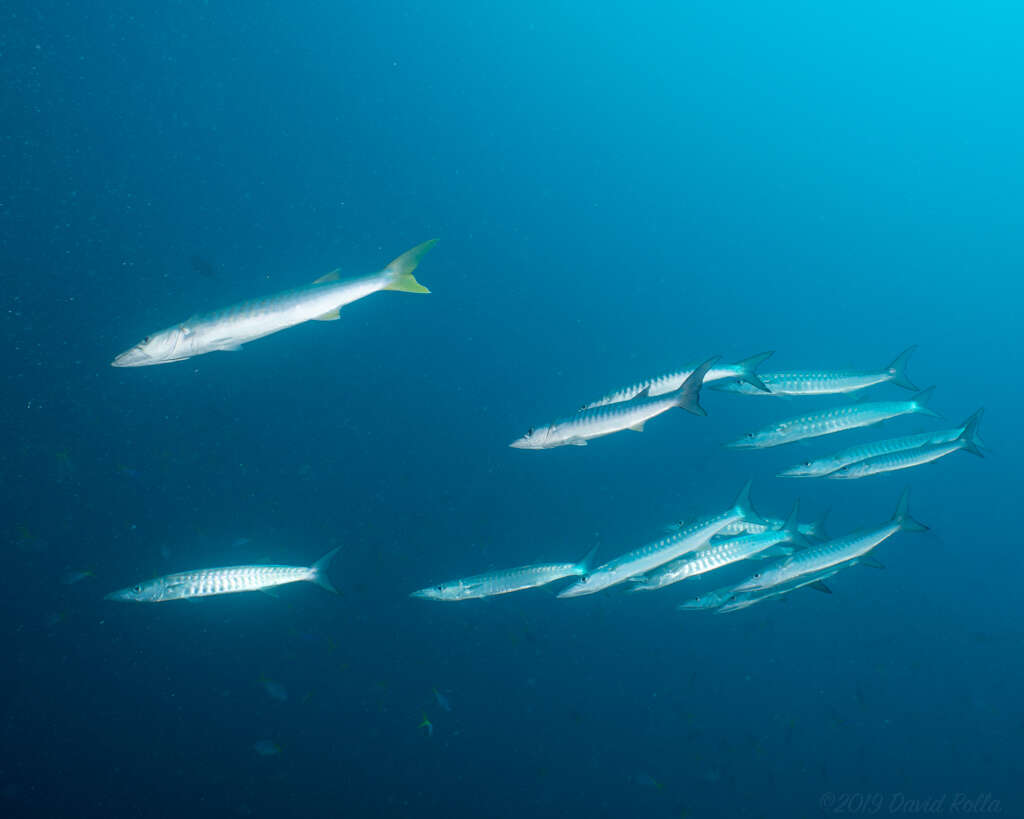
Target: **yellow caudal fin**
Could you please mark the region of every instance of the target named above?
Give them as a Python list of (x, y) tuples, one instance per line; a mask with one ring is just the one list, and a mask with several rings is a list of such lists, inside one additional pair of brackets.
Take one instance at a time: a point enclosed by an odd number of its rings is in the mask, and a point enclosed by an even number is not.
[(394, 278), (389, 285), (383, 289), (387, 290), (414, 293), (430, 293), (429, 289), (421, 285), (412, 274), (423, 255), (437, 243), (438, 239), (432, 239), (417, 246), (406, 252), (391, 262), (382, 272), (391, 274)]

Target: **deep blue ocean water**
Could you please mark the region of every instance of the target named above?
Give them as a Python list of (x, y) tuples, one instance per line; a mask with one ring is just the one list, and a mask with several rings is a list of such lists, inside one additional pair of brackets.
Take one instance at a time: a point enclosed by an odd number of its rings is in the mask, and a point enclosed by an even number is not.
[[(685, 819), (857, 815), (1024, 815), (1020, 760), (1022, 674), (1019, 379), (1024, 215), (1021, 14), (1007, 3), (511, 3), (47, 2), (10, 4), (1, 11), (0, 268), (3, 278), (3, 672), (0, 676), (0, 814), (7, 816), (643, 816)], [(707, 419), (676, 412), (585, 447), (533, 452), (507, 448), (515, 437), (621, 385), (720, 353), (729, 361), (774, 348), (765, 368), (881, 367), (912, 343), (911, 378), (937, 387), (933, 407), (954, 424), (984, 405), (985, 460), (959, 453), (917, 470), (852, 482), (779, 480), (778, 468), (855, 443), (942, 425), (922, 416), (777, 451), (731, 452), (720, 444), (764, 423), (843, 399), (770, 399), (703, 391)], [(833, 534), (886, 521), (904, 485), (929, 534), (899, 534), (876, 550), (886, 570), (855, 567), (831, 579), (832, 597), (807, 590), (727, 616), (675, 611), (678, 602), (723, 583), (713, 575), (653, 594), (556, 599), (557, 588), (451, 605), (408, 598), (409, 591), (454, 577), (536, 561), (577, 559), (597, 543), (605, 560), (659, 535), (665, 523), (723, 509), (750, 476), (757, 510), (782, 516), (798, 495), (809, 518), (829, 509)], [(229, 352), (147, 369), (111, 369), (109, 360), (147, 334), (200, 311), (303, 284), (331, 269), (364, 274), (431, 236), (442, 239), (416, 272), (432, 295), (377, 294), (343, 309), (341, 322), (307, 324)], [(116, 604), (102, 595), (150, 576), (206, 566), (259, 562), (307, 564), (337, 545), (337, 598), (311, 586), (161, 605)], [(870, 394), (905, 399), (894, 386)]]

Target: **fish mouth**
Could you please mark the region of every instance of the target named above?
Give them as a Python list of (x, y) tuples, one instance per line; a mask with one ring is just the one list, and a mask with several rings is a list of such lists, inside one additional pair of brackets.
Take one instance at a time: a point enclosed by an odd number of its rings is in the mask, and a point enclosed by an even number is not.
[(111, 363), (111, 367), (135, 367), (152, 366), (182, 361), (192, 357), (191, 355), (186, 355), (177, 357), (161, 358), (157, 359), (139, 351), (129, 350), (117, 356)]
[(154, 363), (150, 357), (138, 349), (132, 348), (116, 356), (111, 363), (111, 367), (132, 367), (145, 366)]

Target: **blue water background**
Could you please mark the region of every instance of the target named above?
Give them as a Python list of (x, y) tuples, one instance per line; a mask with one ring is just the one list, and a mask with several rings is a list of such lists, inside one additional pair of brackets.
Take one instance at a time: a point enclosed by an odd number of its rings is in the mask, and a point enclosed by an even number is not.
[[(4, 672), (0, 681), (0, 807), (6, 815), (191, 815), (805, 817), (835, 815), (843, 795), (893, 802), (991, 794), (1007, 817), (1024, 812), (1017, 754), (1021, 732), (1020, 341), (1024, 161), (1019, 10), (991, 3), (689, 3), (685, 4), (212, 2), (71, 4), (16, 3), (3, 12), (0, 258), (3, 280)], [(656, 536), (667, 522), (724, 508), (749, 476), (757, 509), (781, 517), (797, 496), (836, 533), (885, 521), (909, 482), (912, 511), (932, 532), (897, 535), (877, 551), (887, 570), (856, 567), (830, 581), (832, 597), (807, 591), (728, 616), (676, 612), (681, 600), (720, 584), (714, 576), (644, 597), (615, 592), (564, 601), (545, 590), (450, 606), (407, 598), (411, 590), (452, 577), (539, 560), (575, 560), (597, 543), (605, 560)], [(705, 391), (706, 420), (675, 412), (587, 447), (528, 453), (506, 447), (518, 435), (618, 386), (719, 353), (730, 360), (774, 348), (770, 368), (881, 367), (912, 343), (910, 373), (948, 422), (918, 417), (808, 445), (742, 454), (720, 446), (745, 431), (836, 399), (778, 400)], [(339, 323), (312, 323), (229, 352), (143, 370), (110, 369), (109, 360), (145, 335), (199, 311), (302, 284), (333, 268), (363, 274), (434, 235), (442, 239), (416, 272), (432, 295), (379, 294), (345, 308)], [(957, 453), (929, 468), (855, 482), (784, 482), (777, 469), (858, 441), (954, 424), (984, 404), (988, 458)], [(312, 587), (154, 606), (117, 605), (101, 595), (149, 576), (192, 568), (261, 561), (306, 564), (336, 545), (338, 599)], [(67, 570), (94, 574), (64, 585)]]

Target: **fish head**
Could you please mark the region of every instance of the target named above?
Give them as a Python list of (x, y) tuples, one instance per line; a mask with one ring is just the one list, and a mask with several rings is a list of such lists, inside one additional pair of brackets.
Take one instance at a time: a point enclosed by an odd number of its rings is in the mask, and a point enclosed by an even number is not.
[(767, 436), (764, 432), (747, 432), (742, 437), (731, 442), (726, 443), (724, 446), (728, 448), (739, 449), (754, 448), (758, 448), (764, 445), (764, 442)]
[(859, 464), (849, 464), (827, 475), (827, 478), (832, 479), (849, 479), (859, 477), (858, 472), (858, 468)]
[(130, 586), (107, 594), (104, 599), (126, 602), (156, 602), (164, 599), (164, 585), (161, 580), (157, 579)]
[(135, 345), (117, 356), (110, 364), (115, 367), (133, 367), (148, 366), (182, 360), (191, 357), (190, 342), (193, 333), (184, 323), (158, 332), (143, 339)]
[(547, 447), (550, 427), (535, 428), (531, 427), (526, 434), (510, 444), (509, 446), (513, 448), (528, 449), (543, 449)]
[(412, 592), (409, 596), (414, 598), (436, 600), (442, 601), (458, 599), (458, 593), (461, 587), (459, 584), (439, 584), (434, 586), (425, 588)]
[(776, 474), (779, 477), (813, 477), (825, 474), (814, 461), (806, 461), (785, 469)]
[(755, 573), (739, 584), (733, 587), (732, 592), (738, 594), (745, 592), (753, 592), (768, 588), (776, 584), (779, 575), (774, 565), (761, 571)]
[(559, 598), (569, 598), (579, 596), (588, 595), (605, 588), (606, 583), (602, 582), (606, 578), (600, 578), (592, 574), (584, 577), (561, 591), (557, 596)]
[(732, 596), (732, 588), (710, 591), (682, 603), (678, 608), (684, 610), (705, 610), (715, 608), (727, 600)]
[(718, 391), (737, 393), (756, 393), (762, 391), (749, 385), (731, 378), (713, 382), (706, 385)]

